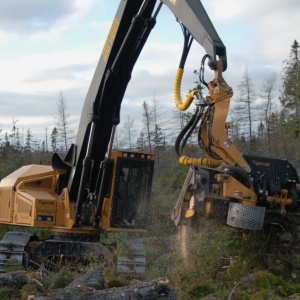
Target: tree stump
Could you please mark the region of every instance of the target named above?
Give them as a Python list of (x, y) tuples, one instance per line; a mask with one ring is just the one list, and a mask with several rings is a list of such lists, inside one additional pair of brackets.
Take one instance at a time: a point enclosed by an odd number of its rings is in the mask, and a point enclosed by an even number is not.
[(18, 272), (2, 273), (0, 275), (0, 286), (10, 286), (15, 287), (19, 289), (23, 287), (22, 286), (26, 284), (30, 284), (34, 286), (39, 292), (44, 292), (44, 289), (42, 284), (37, 280), (31, 277), (24, 272), (26, 271), (16, 271)]

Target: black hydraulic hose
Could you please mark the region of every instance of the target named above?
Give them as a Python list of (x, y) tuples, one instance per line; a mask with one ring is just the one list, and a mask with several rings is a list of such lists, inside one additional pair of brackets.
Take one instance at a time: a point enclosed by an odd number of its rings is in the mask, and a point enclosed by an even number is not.
[(100, 165), (99, 169), (96, 183), (95, 188), (94, 194), (95, 193), (97, 196), (97, 193), (100, 189), (101, 184), (103, 175), (103, 160), (100, 164)]
[(228, 165), (226, 163), (225, 167), (229, 169), (233, 174), (232, 174), (234, 178), (235, 178), (248, 188), (250, 188), (251, 187), (251, 183), (249, 177), (247, 173), (239, 167), (238, 166), (234, 166)]
[(205, 61), (208, 57), (209, 58), (211, 57), (207, 54), (203, 56), (201, 63), (199, 75), (199, 79), (201, 83), (207, 87), (208, 87), (208, 85), (206, 81), (204, 79), (204, 73)]
[(99, 223), (100, 221), (103, 203), (104, 198), (107, 191), (107, 187), (109, 183), (110, 174), (110, 169), (111, 163), (108, 161), (102, 161), (100, 167), (100, 171), (102, 175), (97, 200), (95, 213), (94, 220), (94, 225), (95, 227), (99, 227)]
[(85, 157), (83, 161), (83, 165), (80, 183), (79, 190), (77, 198), (75, 214), (75, 225), (77, 226), (81, 223), (81, 218), (82, 204), (86, 194), (86, 184), (90, 176), (91, 171), (93, 167), (93, 162), (94, 162), (91, 158), (87, 157)]
[(219, 159), (219, 156), (215, 156), (212, 151), (211, 148), (212, 142), (211, 137), (212, 139), (212, 121), (214, 118), (214, 107), (209, 107), (209, 112), (208, 110), (209, 115), (208, 126), (207, 125), (208, 135), (208, 149), (209, 155), (215, 159)]
[(202, 120), (200, 123), (198, 131), (198, 144), (201, 149), (205, 149), (204, 148), (201, 138), (201, 134), (203, 126), (203, 117)]
[(184, 69), (184, 66), (190, 49), (193, 41), (193, 38), (187, 29), (186, 29), (182, 23), (180, 23), (181, 28), (184, 36), (184, 43), (183, 50), (179, 66), (179, 68)]
[(195, 129), (198, 123), (201, 118), (202, 114), (201, 115), (201, 110), (197, 107), (195, 114), (194, 122), (193, 123), (189, 129), (187, 133), (184, 137), (182, 142), (181, 143), (180, 153), (183, 153), (183, 150), (185, 146), (187, 141)]
[[(208, 142), (207, 140), (208, 144), (206, 150), (211, 158), (218, 160), (221, 158), (215, 153), (211, 150), (212, 140), (211, 141), (212, 136), (211, 132), (212, 128), (212, 121), (214, 117), (214, 108), (213, 106), (209, 106), (206, 112), (206, 115), (209, 117), (205, 117), (204, 120), (208, 120), (205, 122), (208, 122), (207, 127), (208, 133), (207, 131)], [(199, 131), (198, 140), (198, 144), (199, 142), (199, 140), (201, 131)], [(202, 130), (202, 125), (204, 124), (201, 124), (199, 130)], [(201, 140), (200, 143), (202, 143)], [(202, 146), (201, 148), (203, 148)]]
[(182, 154), (181, 153), (181, 148), (180, 146), (181, 142), (185, 135), (189, 130), (193, 124), (196, 117), (196, 114), (194, 114), (188, 122), (181, 131), (178, 136), (175, 142), (175, 151), (179, 158)]

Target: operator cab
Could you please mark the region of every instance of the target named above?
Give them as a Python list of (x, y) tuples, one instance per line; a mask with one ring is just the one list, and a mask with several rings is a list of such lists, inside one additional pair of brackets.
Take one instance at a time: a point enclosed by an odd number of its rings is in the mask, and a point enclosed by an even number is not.
[(110, 223), (107, 229), (104, 223), (103, 226), (107, 231), (117, 231), (122, 230), (129, 231), (146, 230), (148, 224), (149, 208), (151, 193), (151, 188), (154, 169), (154, 155), (150, 154), (131, 152), (117, 151), (112, 153), (112, 158), (114, 162), (114, 181), (111, 188), (111, 194), (104, 207), (104, 209), (110, 207)]

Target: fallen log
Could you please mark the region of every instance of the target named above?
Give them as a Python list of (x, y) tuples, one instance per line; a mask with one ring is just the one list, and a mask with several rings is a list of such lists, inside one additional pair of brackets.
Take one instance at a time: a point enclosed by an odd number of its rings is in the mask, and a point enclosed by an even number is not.
[(176, 299), (174, 292), (169, 289), (168, 286), (169, 281), (165, 278), (160, 278), (151, 281), (132, 285), (123, 287), (113, 288), (102, 290), (96, 290), (89, 288), (81, 286), (72, 287), (68, 287), (63, 289), (59, 289), (38, 295), (33, 295), (28, 299), (41, 300), (66, 300), (73, 299), (106, 300), (113, 300), (117, 299), (128, 300), (137, 299), (141, 300), (160, 299)]
[(15, 287), (19, 289), (26, 284), (30, 284), (34, 286), (39, 292), (44, 292), (44, 289), (42, 284), (37, 280), (31, 277), (24, 272), (26, 271), (15, 271), (17, 272), (4, 273), (0, 273), (0, 286), (8, 286)]
[(67, 287), (68, 288), (84, 287), (89, 288), (96, 290), (99, 290), (104, 288), (104, 280), (102, 272), (102, 268), (98, 267), (96, 267), (96, 268), (82, 275), (70, 283)]

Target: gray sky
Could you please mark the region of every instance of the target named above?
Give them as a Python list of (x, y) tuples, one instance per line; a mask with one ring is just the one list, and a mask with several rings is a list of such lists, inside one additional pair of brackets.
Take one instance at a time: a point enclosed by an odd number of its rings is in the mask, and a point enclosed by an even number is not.
[[(76, 128), (86, 94), (119, 2), (115, 0), (63, 0), (1, 0), (0, 5), (0, 98), (1, 102), (0, 117), (1, 138), (5, 132), (11, 133), (13, 119), (18, 120), (17, 126), (25, 132), (30, 127), (33, 134), (42, 140), (47, 126), (49, 134), (54, 126), (53, 114), (56, 110), (56, 102), (61, 89), (67, 100), (67, 107)], [(224, 77), (236, 94), (243, 72), (247, 66), (256, 88), (258, 92), (265, 78), (275, 73), (278, 79), (278, 92), (283, 61), (289, 57), (291, 45), (296, 38), (299, 42), (300, 32), (299, 22), (300, 10), (299, 0), (252, 0), (247, 2), (238, 0), (203, 0), (202, 2), (215, 27), (227, 49), (228, 67)], [(181, 55), (183, 39), (181, 29), (170, 11), (164, 6), (157, 19), (157, 23), (136, 65), (122, 105), (122, 120), (126, 120), (128, 115), (137, 120), (142, 118), (142, 102), (155, 97), (163, 108), (169, 111), (174, 108), (173, 91), (174, 80)], [(183, 97), (194, 84), (196, 77), (192, 72), (199, 68), (202, 57), (205, 53), (201, 46), (194, 44), (186, 64), (182, 88)], [(212, 80), (212, 73), (208, 71), (205, 77), (207, 81)]]

